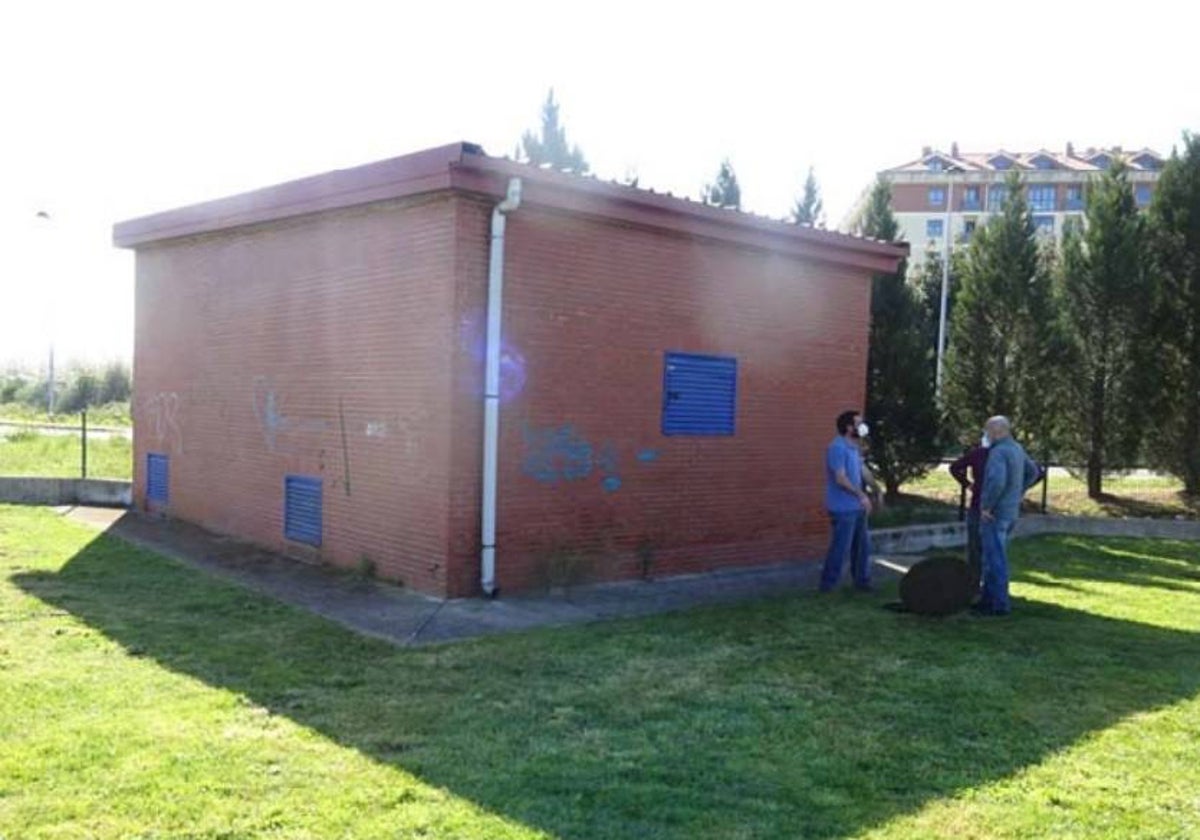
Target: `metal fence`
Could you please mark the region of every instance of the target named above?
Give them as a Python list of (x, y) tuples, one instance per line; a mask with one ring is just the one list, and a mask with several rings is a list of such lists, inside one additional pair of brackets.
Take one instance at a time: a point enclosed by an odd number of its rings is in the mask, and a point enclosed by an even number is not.
[[(78, 413), (76, 423), (0, 419), (0, 475), (15, 475), (81, 478), (97, 477), (110, 478), (127, 478), (131, 465), (123, 463), (123, 458), (114, 459), (109, 451), (104, 451), (98, 465), (94, 456), (97, 445), (110, 450), (115, 448), (106, 442), (116, 439), (132, 440), (132, 428), (89, 424), (88, 411)], [(74, 442), (73, 446), (46, 446), (37, 444), (68, 437)]]

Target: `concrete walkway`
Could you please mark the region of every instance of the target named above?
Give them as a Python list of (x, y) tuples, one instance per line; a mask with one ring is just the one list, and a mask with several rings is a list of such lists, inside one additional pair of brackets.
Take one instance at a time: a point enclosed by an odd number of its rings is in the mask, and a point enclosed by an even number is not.
[[(145, 517), (119, 510), (76, 507), (58, 509), (65, 515), (117, 537), (233, 581), (284, 602), (314, 612), (354, 630), (401, 645), (426, 644), (515, 631), (661, 613), (704, 605), (736, 602), (815, 589), (821, 564), (808, 562), (643, 581), (621, 582), (577, 587), (564, 594), (539, 594), (508, 596), (497, 599), (436, 599), (380, 582), (301, 563), (182, 522)], [(888, 561), (876, 560), (877, 581), (902, 573), (906, 564), (901, 557)]]

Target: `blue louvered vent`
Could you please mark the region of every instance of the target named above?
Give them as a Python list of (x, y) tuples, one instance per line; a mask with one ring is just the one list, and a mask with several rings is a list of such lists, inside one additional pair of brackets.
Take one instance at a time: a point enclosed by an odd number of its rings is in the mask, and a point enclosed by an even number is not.
[(146, 467), (146, 501), (164, 505), (169, 501), (169, 456), (162, 454), (148, 453)]
[(666, 353), (665, 360), (662, 428), (664, 435), (732, 436), (735, 432), (737, 369), (736, 358), (678, 353)]
[(285, 499), (284, 534), (287, 539), (320, 547), (322, 540), (322, 479), (307, 476), (287, 475), (285, 479)]

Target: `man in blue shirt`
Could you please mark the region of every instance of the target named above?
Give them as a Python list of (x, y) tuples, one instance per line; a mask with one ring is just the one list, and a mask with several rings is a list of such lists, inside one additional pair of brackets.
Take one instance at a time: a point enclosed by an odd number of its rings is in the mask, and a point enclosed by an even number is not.
[(1039, 468), (1012, 438), (1010, 420), (1000, 415), (987, 420), (986, 433), (991, 443), (986, 464), (980, 498), (981, 537), (983, 552), (983, 587), (980, 601), (972, 610), (981, 615), (1006, 615), (1010, 612), (1007, 543), (1018, 517), (1021, 500), (1026, 490), (1039, 480)]
[(836, 419), (837, 435), (826, 450), (826, 507), (832, 522), (831, 541), (822, 572), (820, 587), (822, 592), (832, 591), (839, 583), (846, 558), (850, 554), (852, 575), (856, 590), (870, 591), (870, 543), (867, 518), (871, 510), (871, 501), (864, 489), (862, 460), (859, 442), (870, 431), (858, 411), (845, 411)]

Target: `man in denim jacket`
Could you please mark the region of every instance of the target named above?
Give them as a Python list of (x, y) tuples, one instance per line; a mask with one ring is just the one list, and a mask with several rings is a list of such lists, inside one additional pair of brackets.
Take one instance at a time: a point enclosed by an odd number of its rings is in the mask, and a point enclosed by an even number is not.
[(1039, 475), (1037, 466), (1011, 436), (1011, 422), (1002, 415), (987, 420), (986, 431), (991, 443), (980, 496), (981, 538), (983, 550), (983, 587), (981, 599), (972, 610), (983, 615), (1006, 615), (1010, 612), (1007, 549), (1008, 540), (1018, 518), (1021, 500), (1027, 489), (1037, 482)]

